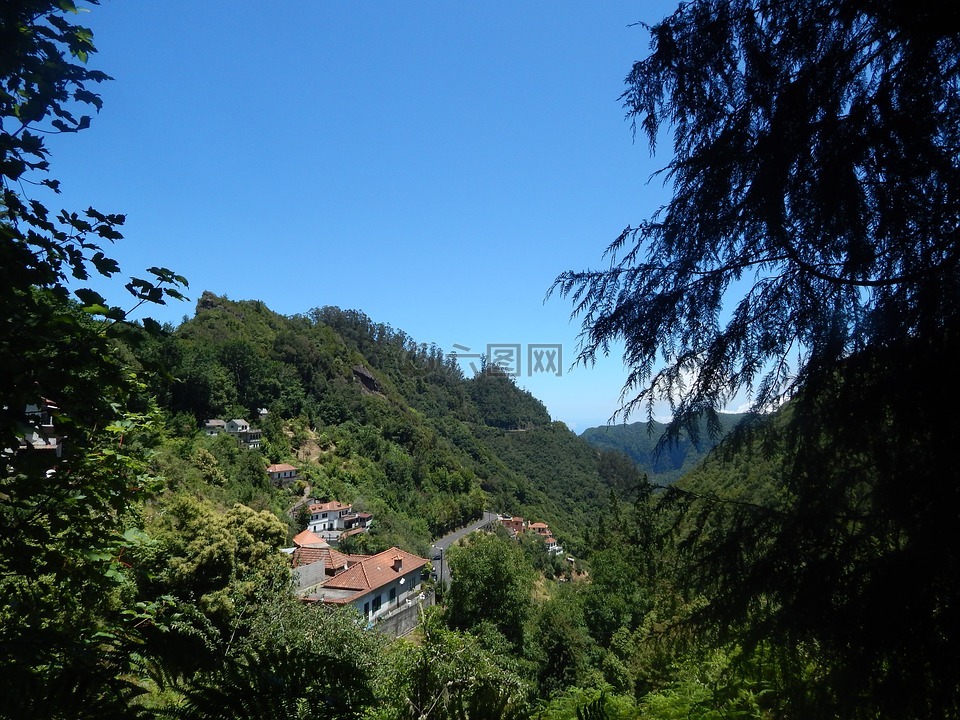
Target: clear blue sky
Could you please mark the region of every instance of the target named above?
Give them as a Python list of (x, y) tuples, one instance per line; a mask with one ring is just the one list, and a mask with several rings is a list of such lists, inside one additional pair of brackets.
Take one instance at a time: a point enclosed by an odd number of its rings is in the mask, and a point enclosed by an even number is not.
[[(617, 408), (625, 371), (619, 357), (571, 371), (580, 327), (569, 319), (570, 303), (556, 296), (544, 304), (545, 293), (560, 271), (603, 266), (602, 251), (623, 227), (646, 218), (667, 198), (658, 181), (648, 184), (650, 174), (669, 160), (665, 154), (651, 159), (645, 139), (634, 142), (619, 99), (630, 64), (647, 52), (648, 35), (636, 22), (655, 22), (676, 6), (670, 2), (329, 2), (322, 0), (247, 2), (106, 0), (82, 19), (93, 29), (99, 52), (90, 63), (116, 79), (100, 88), (105, 107), (88, 131), (52, 140), (53, 175), (64, 182), (64, 206), (127, 213), (126, 237), (113, 251), (127, 275), (152, 265), (166, 266), (189, 278), (191, 301), (150, 315), (174, 323), (193, 314), (195, 300), (204, 289), (235, 299), (260, 299), (277, 312), (293, 315), (325, 304), (352, 308), (450, 352), (457, 345), (482, 353), (490, 343), (519, 344), (524, 365), (518, 383), (543, 400), (552, 416), (578, 431), (605, 422)], [(562, 345), (563, 375), (527, 374), (527, 346), (536, 343)]]

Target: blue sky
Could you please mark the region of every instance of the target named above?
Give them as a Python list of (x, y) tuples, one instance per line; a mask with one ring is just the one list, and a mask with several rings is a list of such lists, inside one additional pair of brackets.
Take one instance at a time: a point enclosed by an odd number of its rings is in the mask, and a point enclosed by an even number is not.
[[(193, 313), (195, 300), (204, 289), (235, 299), (260, 299), (277, 312), (291, 315), (329, 304), (357, 310), (447, 351), (485, 352), (489, 343), (519, 345), (523, 363), (518, 383), (543, 400), (552, 416), (578, 431), (604, 423), (617, 408), (626, 372), (619, 357), (572, 369), (580, 329), (565, 299), (543, 300), (554, 278), (563, 270), (603, 267), (602, 252), (624, 227), (650, 216), (667, 198), (658, 181), (646, 182), (668, 156), (652, 158), (642, 137), (634, 142), (619, 99), (626, 73), (648, 48), (648, 35), (636, 22), (655, 22), (675, 7), (671, 2), (289, 2), (117, 2), (106, 0), (82, 19), (93, 29), (99, 53), (90, 63), (116, 79), (100, 88), (105, 107), (87, 132), (52, 140), (53, 176), (62, 179), (64, 207), (127, 213), (126, 238), (112, 250), (127, 275), (152, 265), (166, 266), (189, 278), (191, 300), (150, 315), (175, 324)], [(532, 344), (562, 345), (562, 376), (527, 372), (527, 354)]]

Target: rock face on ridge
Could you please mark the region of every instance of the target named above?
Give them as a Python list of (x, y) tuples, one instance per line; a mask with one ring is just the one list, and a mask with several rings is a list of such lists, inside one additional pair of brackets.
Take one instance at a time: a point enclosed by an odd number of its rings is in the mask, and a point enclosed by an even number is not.
[(382, 389), (376, 378), (371, 372), (361, 365), (356, 365), (351, 368), (355, 378), (359, 382), (363, 392), (373, 394), (383, 395)]

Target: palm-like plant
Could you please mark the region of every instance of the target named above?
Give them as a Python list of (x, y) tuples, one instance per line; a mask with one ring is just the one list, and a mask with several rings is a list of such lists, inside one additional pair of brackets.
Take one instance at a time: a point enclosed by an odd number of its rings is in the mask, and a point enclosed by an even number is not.
[(219, 720), (254, 719), (273, 720), (280, 717), (292, 720), (323, 718), (355, 718), (373, 700), (369, 683), (363, 672), (348, 661), (298, 647), (275, 646), (259, 651), (248, 651), (236, 656), (228, 657), (223, 666), (214, 672), (200, 674), (182, 688), (183, 700), (179, 706), (167, 711), (167, 716), (179, 720)]

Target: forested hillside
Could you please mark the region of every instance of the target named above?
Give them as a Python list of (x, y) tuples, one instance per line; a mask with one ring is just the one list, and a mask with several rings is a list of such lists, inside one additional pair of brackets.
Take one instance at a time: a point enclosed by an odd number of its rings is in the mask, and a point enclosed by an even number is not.
[[(163, 337), (146, 339), (136, 352), (144, 366), (161, 365), (165, 371), (152, 375), (152, 389), (185, 443), (207, 418), (255, 418), (266, 408), (264, 443), (255, 463), (295, 462), (315, 497), (355, 503), (380, 518), (368, 539), (370, 550), (398, 543), (423, 552), (432, 538), (479, 516), (484, 508), (548, 521), (572, 550), (582, 547), (583, 532), (606, 500), (598, 453), (559, 423), (553, 423), (542, 404), (493, 367), (471, 378), (464, 377), (457, 364), (437, 349), (355, 311), (324, 306), (295, 317), (281, 317), (257, 301), (233, 301), (204, 292), (198, 302), (196, 315)], [(255, 505), (279, 510), (293, 499), (262, 488)], [(236, 499), (253, 503), (252, 489)]]

